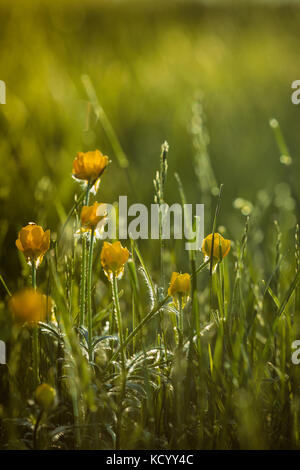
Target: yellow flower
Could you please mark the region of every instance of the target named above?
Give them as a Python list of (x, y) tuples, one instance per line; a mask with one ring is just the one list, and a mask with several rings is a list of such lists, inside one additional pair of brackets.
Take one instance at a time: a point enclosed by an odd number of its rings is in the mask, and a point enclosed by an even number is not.
[[(82, 208), (80, 218), (81, 216), (81, 222), (83, 230), (89, 230), (96, 229), (96, 228), (100, 221), (104, 219), (107, 214), (105, 210), (105, 204), (101, 204), (97, 202), (96, 202), (91, 206), (83, 206)], [(103, 210), (99, 210), (100, 206)], [(98, 215), (100, 211), (102, 215)]]
[(181, 305), (182, 310), (189, 299), (189, 295), (191, 288), (191, 276), (187, 273), (181, 274), (177, 272), (173, 272), (171, 278), (168, 290), (168, 295), (172, 297), (178, 310), (180, 306), (179, 301), (180, 299)]
[(122, 247), (120, 241), (115, 241), (114, 243), (104, 242), (101, 252), (101, 263), (105, 274), (110, 281), (113, 275), (120, 279), (124, 272), (124, 267), (129, 258), (129, 252), (127, 248)]
[(191, 289), (191, 279), (190, 274), (187, 273), (181, 274), (177, 272), (173, 272), (171, 278), (168, 290), (168, 295), (174, 298), (176, 294), (181, 294), (188, 295)]
[(100, 180), (99, 179), (102, 174), (107, 166), (109, 162), (109, 158), (103, 155), (99, 150), (94, 150), (96, 151), (79, 152), (73, 162), (72, 174), (75, 179), (82, 180), (88, 183), (93, 183), (94, 185), (95, 191), (97, 191), (99, 184)]
[(214, 263), (220, 262), (224, 258), (226, 257), (230, 250), (230, 240), (223, 238), (223, 236), (218, 233), (214, 233), (213, 250), (213, 254), (212, 251), (212, 239), (213, 235), (211, 234), (206, 237), (203, 241), (202, 247), (202, 251), (206, 256), (207, 259), (211, 257), (211, 252), (212, 254)]
[(48, 384), (44, 383), (40, 385), (36, 388), (35, 395), (35, 399), (39, 406), (40, 405), (44, 410), (50, 409), (53, 405), (55, 401), (56, 396), (56, 392), (55, 389)]
[(29, 223), (27, 226), (23, 227), (19, 233), (18, 238), (16, 241), (16, 245), (19, 250), (22, 251), (28, 264), (32, 265), (33, 262), (37, 268), (41, 262), (45, 254), (48, 250), (50, 246), (50, 230), (44, 231), (42, 227), (37, 225), (34, 223)]
[(183, 309), (185, 305), (189, 298), (189, 294), (191, 289), (191, 276), (187, 273), (181, 274), (177, 272), (173, 272), (171, 278), (168, 290), (168, 295), (172, 297), (175, 304), (178, 310), (180, 305), (179, 300), (181, 301), (181, 308)]
[(52, 299), (31, 288), (27, 288), (15, 294), (10, 298), (9, 302), (9, 306), (10, 310), (14, 317), (17, 323), (23, 323), (27, 322), (35, 324), (46, 319), (47, 314), (51, 312), (53, 305)]

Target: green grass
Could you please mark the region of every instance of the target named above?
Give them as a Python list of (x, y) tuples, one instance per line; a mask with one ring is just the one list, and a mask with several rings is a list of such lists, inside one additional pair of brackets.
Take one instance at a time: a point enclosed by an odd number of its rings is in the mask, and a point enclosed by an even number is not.
[[(153, 244), (153, 255), (161, 258), (160, 271), (152, 274), (153, 267), (144, 261), (142, 248), (132, 241), (130, 246), (131, 258), (119, 287), (115, 281), (110, 285), (101, 274), (99, 251), (102, 243), (97, 240), (92, 253), (88, 242), (90, 280), (85, 295), (85, 303), (91, 298), (81, 324), (79, 291), (82, 243), (75, 237), (61, 238), (46, 256), (44, 269), (38, 270), (37, 285), (55, 301), (56, 322), (41, 323), (38, 328), (39, 342), (39, 382), (51, 384), (58, 392), (55, 407), (40, 416), (40, 408), (33, 398), (36, 384), (29, 329), (16, 327), (10, 319), (7, 308), (3, 307), (2, 318), (6, 318), (6, 339), (8, 347), (8, 365), (1, 367), (1, 448), (84, 449), (259, 449), (299, 448), (299, 366), (292, 364), (291, 342), (299, 336), (299, 247), (298, 231), (295, 226), (295, 241), (283, 246), (279, 223), (274, 226), (268, 261), (263, 273), (256, 265), (253, 247), (262, 208), (254, 207), (255, 217), (247, 217), (244, 231), (238, 240), (234, 240), (229, 254), (213, 272), (209, 264), (203, 263), (201, 254), (184, 252), (184, 240), (175, 247), (173, 242), (164, 241), (159, 251), (154, 242), (148, 239), (147, 244)], [(176, 318), (181, 315), (167, 293), (164, 278), (169, 278), (173, 269), (182, 269), (175, 258), (181, 249), (192, 276), (192, 296), (182, 313), (183, 327), (178, 336)], [(222, 210), (222, 191), (211, 201), (216, 210), (211, 231), (218, 230), (218, 218)], [(79, 223), (72, 210), (63, 228), (76, 230)], [(167, 177), (164, 164), (158, 177), (161, 201), (168, 196), (162, 192), (162, 180)], [(181, 197), (184, 203), (184, 188), (179, 185)], [(26, 270), (24, 276), (30, 283), (30, 273)], [(160, 160), (166, 162), (167, 155), (163, 152)]]
[[(49, 7), (30, 5), (22, 11), (3, 2), (0, 7), (6, 20), (0, 36), (8, 94), (7, 103), (0, 111), (1, 204), (0, 223), (1, 268), (0, 339), (6, 341), (8, 364), (0, 366), (0, 449), (300, 449), (300, 365), (292, 364), (292, 341), (300, 339), (299, 248), (299, 198), (297, 184), (298, 108), (290, 103), (290, 83), (297, 78), (299, 11), (298, 5), (270, 9), (246, 6), (240, 9), (191, 5), (163, 7), (131, 4), (78, 7), (69, 12), (67, 5)], [(113, 160), (102, 179), (96, 201), (115, 203), (120, 195), (128, 194), (130, 202), (205, 203), (205, 234), (216, 231), (231, 240), (231, 251), (213, 273), (200, 252), (187, 252), (181, 240), (126, 240), (131, 256), (122, 279), (113, 285), (106, 279), (100, 264), (101, 241), (96, 241), (93, 251), (74, 235), (80, 224), (79, 213), (86, 194), (71, 178), (72, 161), (77, 151), (99, 148)], [(18, 230), (31, 219), (52, 231), (51, 247), (37, 273), (37, 287), (55, 301), (55, 323), (49, 319), (38, 326), (38, 362), (33, 353), (32, 330), (15, 326), (7, 305), (10, 295), (32, 283), (31, 271), (14, 245)], [(177, 311), (166, 291), (173, 270), (192, 274), (192, 294), (182, 313)], [(39, 381), (48, 383), (57, 390), (54, 408), (42, 413), (35, 399), (37, 361), (39, 365)], [(86, 275), (89, 267), (87, 288), (82, 290), (82, 277)], [(167, 138), (169, 145), (160, 155), (160, 145)], [(183, 334), (175, 330), (182, 316)]]

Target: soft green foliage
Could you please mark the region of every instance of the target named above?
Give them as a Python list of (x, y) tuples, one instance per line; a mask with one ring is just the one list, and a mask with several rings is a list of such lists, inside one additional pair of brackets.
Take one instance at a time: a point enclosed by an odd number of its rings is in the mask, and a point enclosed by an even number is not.
[[(129, 3), (115, 5), (75, 4), (71, 11), (64, 2), (19, 7), (3, 2), (0, 7), (6, 20), (1, 36), (5, 79), (8, 87), (7, 104), (0, 108), (1, 210), (0, 218), (1, 272), (0, 335), (7, 345), (8, 365), (0, 365), (0, 448), (77, 449), (263, 449), (300, 448), (300, 365), (292, 364), (292, 342), (300, 337), (300, 295), (299, 198), (296, 187), (298, 164), (295, 159), (298, 130), (297, 109), (290, 102), (290, 82), (297, 78), (297, 54), (300, 11), (297, 6), (268, 10), (246, 6), (244, 10), (198, 7), (162, 7)], [(205, 203), (206, 234), (216, 230), (232, 241), (230, 254), (218, 265), (214, 273), (201, 254), (184, 251), (184, 240), (125, 242), (131, 253), (122, 281), (109, 283), (100, 266), (101, 241), (96, 241), (91, 252), (89, 242), (84, 242), (86, 261), (82, 269), (82, 240), (74, 237), (85, 192), (71, 179), (72, 161), (77, 151), (99, 148), (113, 160), (102, 179), (97, 201), (114, 203), (120, 194), (129, 194), (130, 202), (175, 201)], [(38, 325), (39, 382), (49, 384), (57, 391), (54, 405), (45, 411), (35, 401), (36, 378), (32, 360), (32, 330), (14, 325), (7, 306), (8, 296), (31, 282), (31, 272), (14, 245), (18, 229), (31, 219), (52, 231), (52, 245), (37, 273), (37, 286), (55, 301), (55, 316)], [(177, 311), (166, 291), (172, 271), (190, 272), (192, 276), (192, 296), (182, 312)], [(178, 341), (178, 317), (183, 318), (183, 334)], [(82, 295), (82, 276), (88, 276), (87, 289)], [(88, 306), (80, 323), (83, 300)]]

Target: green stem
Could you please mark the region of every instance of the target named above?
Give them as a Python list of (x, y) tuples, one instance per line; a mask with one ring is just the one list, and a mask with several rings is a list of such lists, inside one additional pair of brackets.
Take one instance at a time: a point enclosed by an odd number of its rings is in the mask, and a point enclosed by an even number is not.
[(119, 337), (121, 352), (122, 369), (121, 380), (121, 391), (118, 402), (118, 410), (117, 415), (118, 423), (116, 433), (116, 450), (120, 449), (121, 434), (122, 422), (122, 405), (125, 394), (126, 386), (126, 361), (124, 345), (122, 320), (119, 302), (118, 288), (117, 279), (113, 274), (111, 284), (112, 284), (112, 288), (114, 307), (117, 325)]
[(180, 298), (179, 301), (179, 323), (178, 327), (179, 331), (179, 344), (183, 345), (183, 313), (182, 298)]
[(33, 439), (33, 449), (36, 450), (38, 449), (37, 444), (37, 435), (40, 422), (43, 415), (43, 410), (41, 410), (38, 415), (34, 428)]
[(192, 279), (207, 266), (210, 262), (210, 260), (208, 260), (204, 262), (194, 271), (193, 271), (191, 275), (191, 279)]
[(90, 240), (89, 255), (88, 269), (87, 286), (87, 311), (88, 333), (88, 345), (89, 357), (89, 361), (93, 361), (92, 332), (92, 276), (93, 255), (94, 235), (94, 229), (92, 229), (91, 234)]
[[(110, 365), (113, 360), (115, 360), (118, 355), (122, 350), (124, 348), (130, 343), (141, 329), (151, 320), (170, 298), (170, 296), (166, 295), (162, 300), (158, 302), (156, 306), (146, 315), (144, 317), (141, 321), (136, 327), (127, 337), (122, 346), (120, 345), (116, 352), (115, 352), (109, 360), (107, 366)], [(203, 263), (196, 269), (195, 274), (197, 274), (200, 272), (208, 265), (209, 261)]]
[(35, 291), (37, 287), (37, 279), (36, 272), (37, 272), (35, 263), (36, 262), (32, 261), (32, 286)]
[(80, 288), (81, 292), (80, 299), (81, 297), (80, 306), (80, 315), (79, 324), (82, 325), (84, 324), (85, 316), (85, 309), (86, 287), (86, 256), (87, 254), (86, 239), (87, 238), (83, 237), (82, 242), (82, 254), (81, 275), (81, 286)]
[[(86, 277), (87, 265), (87, 241), (85, 237), (83, 237), (82, 242), (82, 255), (81, 276), (80, 299), (81, 299), (80, 304), (80, 310), (79, 325), (83, 325), (85, 321), (86, 305), (86, 287), (87, 281)], [(87, 185), (84, 203), (87, 206), (89, 202), (89, 196), (91, 185), (89, 182)]]
[[(38, 327), (36, 324), (33, 328), (32, 338), (33, 364), (34, 377), (35, 381), (35, 385), (36, 387), (39, 383), (39, 346)], [(36, 273), (37, 274), (36, 266), (34, 260), (32, 260), (32, 286), (35, 291), (37, 287)]]
[(12, 295), (5, 282), (1, 274), (0, 276), (0, 280), (7, 294), (11, 297)]
[(129, 166), (129, 162), (118, 139), (117, 135), (114, 130), (99, 101), (97, 96), (93, 85), (88, 75), (82, 75), (81, 78), (87, 94), (90, 101), (93, 107), (97, 117), (103, 128), (108, 138), (113, 149), (119, 164), (121, 168), (126, 168)]
[(118, 289), (117, 279), (115, 275), (113, 275), (111, 285), (112, 283), (112, 290), (114, 306), (119, 337), (122, 363), (123, 375), (125, 375), (125, 353), (123, 335), (123, 331), (122, 320), (119, 302)]
[(170, 298), (167, 294), (156, 306), (141, 320), (141, 321), (132, 332), (128, 335), (126, 339), (121, 346), (121, 343), (117, 350), (112, 356), (108, 362), (108, 366), (113, 360), (115, 360), (118, 355), (133, 339), (137, 334), (144, 326), (147, 323), (153, 318), (162, 307)]

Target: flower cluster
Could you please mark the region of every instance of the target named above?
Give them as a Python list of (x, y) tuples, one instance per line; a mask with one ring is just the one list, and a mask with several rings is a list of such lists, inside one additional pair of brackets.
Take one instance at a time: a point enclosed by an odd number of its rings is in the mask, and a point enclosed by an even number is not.
[[(93, 255), (93, 238), (99, 238), (106, 222), (107, 212), (105, 203), (95, 202), (88, 206), (89, 192), (97, 192), (101, 176), (109, 164), (109, 158), (97, 150), (85, 152), (79, 152), (74, 159), (72, 167), (72, 174), (75, 179), (85, 184), (86, 190), (85, 204), (82, 206), (80, 216), (81, 228), (77, 233), (86, 235), (90, 241), (89, 246), (89, 263), (87, 267), (87, 246), (84, 238), (82, 248), (82, 272), (81, 293), (82, 313), (80, 321), (85, 321), (86, 304), (89, 328), (91, 334), (92, 322), (91, 291)], [(16, 321), (24, 323), (35, 324), (46, 319), (52, 308), (52, 301), (36, 289), (36, 272), (50, 246), (50, 229), (44, 231), (42, 227), (34, 223), (30, 223), (20, 230), (16, 244), (17, 248), (23, 253), (27, 262), (32, 268), (33, 288), (24, 290), (12, 296), (9, 302), (10, 309)], [(117, 298), (116, 280), (120, 279), (123, 275), (125, 267), (130, 255), (129, 250), (118, 241), (111, 243), (104, 241), (100, 256), (101, 265), (107, 278), (112, 284), (115, 302)], [(179, 310), (181, 315), (184, 307), (189, 299), (191, 288), (191, 276), (187, 273), (172, 272), (167, 295), (172, 298), (175, 305)], [(206, 261), (210, 260), (214, 268), (226, 257), (230, 250), (230, 240), (225, 239), (218, 232), (209, 235), (203, 240), (202, 250)], [(183, 330), (183, 324), (181, 319), (181, 333)], [(119, 312), (119, 305), (115, 306)]]
[[(72, 171), (73, 178), (79, 181), (82, 181), (87, 189), (87, 195), (91, 192), (95, 195), (98, 190), (101, 176), (105, 170), (109, 163), (109, 158), (101, 153), (98, 149), (93, 151), (83, 152), (79, 152), (76, 156), (73, 162)], [(94, 202), (94, 204), (89, 206), (87, 204), (82, 207), (80, 216), (81, 222), (81, 229), (77, 231), (76, 235), (85, 235), (89, 236), (93, 231), (94, 238), (99, 238), (106, 222), (106, 218), (107, 214), (106, 209), (106, 205), (102, 203)]]
[[(21, 323), (27, 322), (30, 324), (35, 324), (46, 319), (52, 308), (52, 301), (44, 295), (32, 288), (27, 288), (13, 295), (9, 302), (9, 307), (16, 322)], [(36, 270), (41, 264), (46, 253), (50, 247), (50, 230), (44, 231), (42, 227), (32, 222), (20, 229), (16, 243), (17, 248), (22, 252), (25, 258), (26, 262)], [(98, 150), (86, 152), (79, 152), (74, 159), (72, 167), (72, 176), (77, 180), (85, 183), (88, 192), (92, 192), (96, 193), (99, 187), (100, 178), (105, 170), (109, 163), (109, 158)], [(105, 273), (110, 281), (113, 275), (118, 279), (122, 277), (125, 265), (129, 257), (129, 252), (127, 248), (123, 248), (120, 242), (116, 242), (112, 243), (104, 242), (101, 254), (101, 263)], [(80, 214), (81, 228), (77, 233), (89, 235), (93, 232), (95, 239), (99, 237), (106, 222), (107, 211), (104, 203), (95, 202), (91, 205), (83, 205)]]
[[(79, 180), (83, 180), (88, 184), (93, 185), (95, 190), (97, 191), (100, 179), (100, 177), (106, 168), (109, 162), (109, 158), (103, 155), (99, 150), (84, 153), (80, 151), (73, 162), (73, 177)], [(123, 248), (120, 242), (117, 241), (113, 243), (104, 242), (101, 253), (101, 263), (105, 274), (109, 280), (114, 276), (119, 279), (123, 276), (124, 267), (129, 257), (129, 252), (127, 248)], [(107, 213), (106, 208), (106, 204), (102, 203), (94, 202), (94, 204), (89, 206), (85, 205), (82, 207), (80, 216), (81, 222), (81, 228), (80, 233), (89, 233), (93, 232), (96, 236), (96, 238), (100, 236), (101, 232), (105, 226)]]

